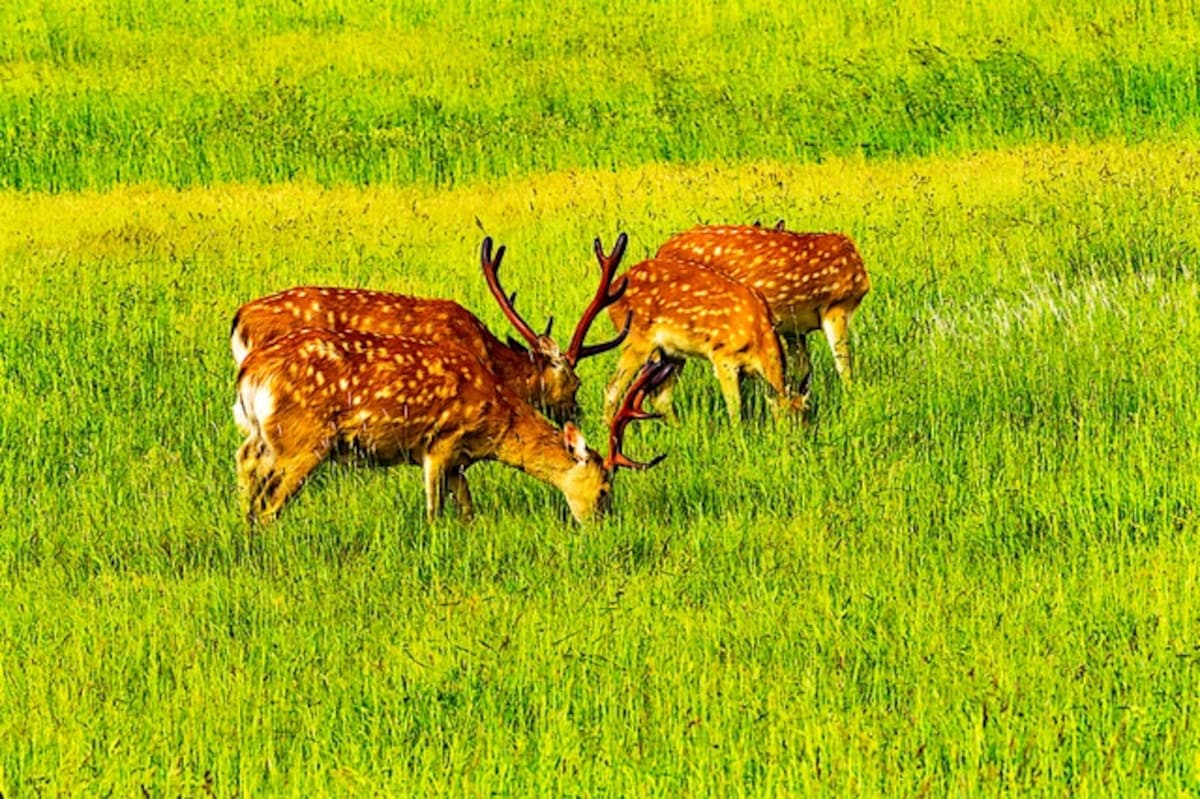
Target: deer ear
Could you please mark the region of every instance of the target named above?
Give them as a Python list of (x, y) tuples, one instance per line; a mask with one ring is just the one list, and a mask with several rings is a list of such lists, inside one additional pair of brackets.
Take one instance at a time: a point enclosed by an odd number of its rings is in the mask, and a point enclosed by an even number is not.
[(573, 422), (567, 422), (563, 429), (563, 437), (564, 443), (568, 450), (571, 451), (576, 460), (583, 461), (587, 460), (588, 454), (586, 442), (582, 432)]

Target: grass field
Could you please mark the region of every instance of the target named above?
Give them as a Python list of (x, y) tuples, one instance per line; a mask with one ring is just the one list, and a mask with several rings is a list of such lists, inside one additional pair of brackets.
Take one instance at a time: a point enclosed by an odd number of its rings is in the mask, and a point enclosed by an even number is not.
[[(1, 13), (0, 74), (0, 713), (0, 795), (102, 795), (804, 795), (1193, 795), (1200, 790), (1200, 443), (1200, 283), (1200, 139), (1196, 134), (1196, 18), (1188, 4), (1038, 11), (1034, 4), (902, 14), (857, 6), (776, 20), (727, 3), (696, 14), (661, 3), (637, 25), (615, 3), (608, 17), (522, 16), (516, 5), (254, 5), (47, 2)], [(564, 523), (558, 492), (499, 464), (471, 470), (478, 520), (424, 523), (420, 470), (324, 467), (271, 528), (247, 534), (234, 490), (233, 364), (226, 339), (233, 310), (246, 299), (301, 282), (380, 287), (461, 299), (499, 332), (504, 320), (476, 273), (482, 236), (507, 244), (506, 280), (532, 318), (571, 319), (588, 297), (592, 237), (630, 233), (629, 264), (693, 222), (784, 219), (795, 229), (843, 229), (859, 243), (874, 285), (853, 324), (858, 382), (846, 392), (814, 339), (816, 409), (808, 426), (758, 419), (731, 429), (709, 371), (692, 364), (681, 381), (679, 426), (641, 425), (629, 432), (631, 454), (670, 453), (652, 472), (619, 475), (613, 517), (587, 528)], [(1063, 85), (1062, 110), (1019, 125), (998, 108), (1039, 107), (1038, 82), (1013, 81), (1006, 101), (986, 82), (937, 80), (912, 52), (928, 41), (970, 70), (999, 40)], [(874, 95), (822, 100), (864, 127), (841, 138), (815, 110), (804, 65), (855, 62)], [(273, 84), (345, 113), (342, 129), (317, 112), (289, 129), (267, 104), (255, 127), (219, 121)], [(601, 447), (600, 398), (614, 355), (584, 364), (585, 432)], [(932, 109), (969, 108), (954, 124), (924, 128), (919, 115), (892, 120), (887, 85)], [(543, 110), (556, 89), (581, 108), (622, 109), (593, 131)], [(710, 115), (692, 99), (728, 80), (737, 101)], [(371, 126), (385, 115), (418, 146), (392, 142)], [(667, 91), (652, 65), (673, 73), (685, 96), (656, 107)], [(361, 125), (374, 145), (358, 151), (334, 134)], [(764, 124), (724, 124), (753, 105)], [(480, 127), (464, 133), (454, 120), (474, 107)], [(513, 59), (535, 63), (534, 74), (511, 80)], [(748, 30), (769, 36), (770, 47), (751, 49)], [(858, 147), (864, 129), (888, 145)]]
[(758, 159), (812, 160), (833, 155), (911, 155), (1042, 141), (1127, 137), (1141, 139), (1179, 130), (1197, 133), (1196, 108), (1200, 98), (1200, 11), (1193, 0), (1106, 0), (1092, 4), (905, 0), (888, 5), (866, 0), (780, 12), (762, 4), (629, 1), (530, 5), (511, 0), (368, 3), (344, 0), (231, 3), (214, 0), (45, 0), (0, 5), (0, 188), (79, 189), (150, 180), (181, 186), (218, 181), (416, 182), (443, 185), (562, 169)]

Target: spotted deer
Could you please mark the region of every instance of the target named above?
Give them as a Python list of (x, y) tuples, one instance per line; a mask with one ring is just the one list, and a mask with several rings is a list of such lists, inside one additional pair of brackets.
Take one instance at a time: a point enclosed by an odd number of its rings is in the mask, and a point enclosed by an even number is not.
[[(784, 384), (782, 351), (769, 307), (759, 292), (713, 270), (686, 261), (670, 258), (652, 258), (635, 265), (622, 276), (626, 287), (622, 296), (607, 308), (615, 325), (624, 320), (629, 332), (622, 343), (616, 371), (605, 391), (605, 420), (613, 418), (617, 403), (635, 373), (657, 353), (665, 360), (680, 367), (652, 393), (652, 404), (659, 413), (671, 414), (671, 391), (685, 358), (703, 358), (712, 363), (730, 417), (736, 424), (741, 418), (740, 384), (744, 375), (758, 375), (771, 386), (775, 412), (792, 407)], [(605, 255), (597, 241), (595, 253), (603, 271), (620, 258), (627, 243), (624, 234), (618, 238), (610, 255)]]
[(649, 365), (634, 382), (611, 423), (608, 455), (603, 458), (587, 446), (580, 428), (569, 422), (560, 431), (505, 384), (472, 351), (451, 343), (363, 332), (304, 329), (285, 335), (249, 353), (239, 371), (234, 417), (247, 436), (237, 453), (238, 480), (249, 523), (270, 522), (318, 465), (327, 459), (362, 460), (383, 466), (405, 463), (423, 466), (427, 516), (430, 522), (442, 512), (446, 487), (453, 495), (465, 519), (474, 513), (464, 471), (476, 461), (496, 459), (562, 490), (574, 519), (584, 521), (601, 516), (609, 509), (613, 478), (619, 467), (642, 469), (655, 465), (663, 456), (642, 464), (621, 453), (624, 431), (630, 421), (655, 417), (640, 408), (645, 396), (668, 379), (675, 366), (666, 362)]
[(493, 253), (491, 237), (484, 239), (481, 248), (481, 268), (490, 290), (504, 314), (528, 346), (510, 338), (503, 343), (475, 315), (454, 300), (426, 298), (362, 289), (301, 286), (247, 302), (238, 309), (233, 320), (230, 345), (239, 366), (253, 349), (304, 327), (337, 330), (353, 330), (454, 342), (467, 348), (522, 398), (560, 422), (578, 417), (577, 397), (580, 381), (575, 370), (580, 360), (610, 350), (619, 344), (624, 334), (604, 343), (587, 345), (583, 342), (598, 313), (621, 296), (623, 286), (612, 286), (612, 272), (603, 273), (596, 294), (580, 318), (565, 353), (550, 335), (550, 324), (544, 334), (538, 334), (515, 310), (515, 294), (507, 295), (499, 283), (498, 271), (506, 248), (500, 247)]
[(773, 228), (751, 225), (699, 226), (673, 236), (658, 249), (655, 257), (687, 259), (720, 272), (762, 292), (776, 318), (782, 335), (795, 343), (797, 367), (801, 398), (807, 398), (812, 372), (805, 337), (811, 330), (822, 329), (831, 349), (836, 370), (846, 385), (851, 378), (850, 319), (871, 286), (858, 249), (847, 236), (839, 233), (800, 233), (784, 230), (782, 220)]

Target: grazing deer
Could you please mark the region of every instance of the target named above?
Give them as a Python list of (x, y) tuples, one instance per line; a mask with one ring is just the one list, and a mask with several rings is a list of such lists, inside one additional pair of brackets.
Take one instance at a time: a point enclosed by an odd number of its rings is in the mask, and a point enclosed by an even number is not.
[(811, 364), (807, 351), (806, 333), (821, 328), (833, 353), (836, 370), (847, 385), (851, 376), (849, 325), (852, 315), (870, 288), (869, 278), (857, 249), (848, 237), (839, 233), (799, 233), (783, 230), (782, 220), (773, 228), (754, 226), (699, 226), (673, 236), (658, 249), (656, 256), (689, 260), (719, 271), (762, 292), (777, 320), (781, 334), (796, 342), (801, 397), (807, 397), (811, 378)]
[[(712, 363), (731, 419), (736, 423), (741, 419), (740, 381), (744, 374), (761, 376), (774, 390), (773, 406), (776, 412), (789, 406), (783, 376), (783, 355), (770, 310), (760, 292), (722, 274), (690, 262), (669, 258), (654, 258), (639, 263), (624, 274), (625, 292), (607, 309), (615, 325), (624, 318), (628, 332), (621, 349), (616, 372), (606, 388), (605, 420), (611, 419), (626, 385), (656, 351), (667, 361), (682, 366), (685, 357), (704, 358)], [(671, 394), (678, 370), (654, 392), (653, 405), (660, 413), (671, 414)], [(603, 272), (607, 274), (613, 262), (619, 260), (627, 242), (623, 234), (618, 238), (611, 255), (605, 256), (597, 240), (595, 250)]]
[(465, 518), (472, 516), (472, 503), (464, 472), (475, 461), (497, 459), (561, 489), (576, 520), (583, 521), (603, 514), (609, 505), (613, 477), (618, 467), (647, 468), (662, 458), (642, 465), (620, 453), (625, 427), (631, 420), (653, 417), (640, 409), (644, 396), (669, 378), (674, 366), (663, 362), (647, 368), (635, 382), (612, 422), (608, 457), (602, 458), (586, 446), (581, 430), (569, 422), (561, 432), (500, 379), (469, 349), (450, 343), (353, 331), (305, 329), (285, 335), (254, 350), (244, 359), (238, 377), (234, 418), (247, 437), (237, 453), (238, 480), (250, 523), (271, 521), (317, 466), (330, 457), (341, 460), (359, 457), (382, 466), (409, 463), (423, 466), (428, 519), (432, 520), (442, 512), (445, 488), (450, 488)]
[(492, 239), (485, 238), (481, 247), (481, 265), (487, 284), (508, 320), (527, 343), (528, 349), (511, 338), (503, 343), (471, 312), (453, 300), (422, 298), (380, 291), (306, 286), (293, 288), (243, 304), (234, 315), (231, 333), (231, 348), (239, 366), (252, 350), (290, 332), (306, 327), (336, 330), (358, 330), (388, 335), (400, 335), (457, 343), (470, 350), (519, 396), (560, 422), (578, 416), (577, 394), (580, 382), (575, 370), (579, 361), (618, 346), (624, 334), (602, 344), (584, 345), (584, 340), (599, 311), (619, 298), (624, 286), (612, 287), (612, 271), (603, 274), (597, 292), (579, 320), (565, 353), (551, 336), (549, 323), (545, 333), (538, 335), (514, 308), (515, 294), (508, 296), (499, 284), (498, 271), (505, 250), (502, 245), (492, 256)]

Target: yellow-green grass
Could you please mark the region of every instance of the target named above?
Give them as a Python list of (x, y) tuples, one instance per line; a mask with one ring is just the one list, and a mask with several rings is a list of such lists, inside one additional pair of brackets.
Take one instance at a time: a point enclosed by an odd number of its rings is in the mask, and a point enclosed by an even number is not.
[(43, 0), (0, 4), (0, 187), (60, 190), (149, 181), (185, 186), (222, 181), (274, 182), (301, 179), (333, 184), (432, 183), (443, 186), (568, 168), (631, 167), (651, 160), (681, 163), (775, 159), (814, 161), (833, 155), (895, 156), (1070, 139), (1151, 138), (1169, 131), (1196, 131), (1200, 18), (1194, 0), (1084, 3), (856, 0), (835, 4), (790, 4), (659, 2), (521, 3), (510, 0), (382, 3), (359, 0), (263, 3), (181, 0)]
[[(1183, 795), (1200, 789), (1198, 540), (1200, 301), (1195, 272), (1200, 241), (1200, 147), (1186, 139), (1142, 145), (1042, 146), (923, 160), (834, 159), (817, 167), (773, 162), (563, 172), (453, 189), (227, 185), (179, 190), (141, 186), (74, 194), (0, 193), (0, 759), (3, 795), (463, 795)], [(680, 426), (641, 425), (628, 436), (633, 454), (671, 453), (654, 471), (618, 476), (614, 516), (598, 526), (569, 525), (556, 491), (491, 463), (471, 470), (479, 520), (424, 525), (420, 470), (324, 467), (275, 524), (252, 536), (242, 527), (234, 486), (233, 366), (226, 338), (233, 310), (245, 299), (298, 283), (360, 285), (457, 297), (502, 333), (503, 320), (478, 276), (478, 245), (485, 232), (508, 246), (506, 281), (533, 322), (552, 312), (562, 330), (589, 296), (592, 236), (630, 232), (630, 264), (690, 223), (782, 218), (796, 229), (843, 229), (859, 242), (874, 285), (853, 325), (859, 377), (851, 393), (839, 388), (823, 345), (814, 340), (816, 409), (810, 426), (753, 421), (741, 432), (726, 424), (715, 379), (693, 364), (682, 377)], [(584, 364), (585, 429), (595, 444), (605, 440), (596, 416), (612, 355)]]

